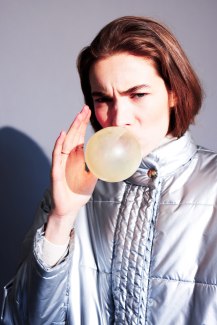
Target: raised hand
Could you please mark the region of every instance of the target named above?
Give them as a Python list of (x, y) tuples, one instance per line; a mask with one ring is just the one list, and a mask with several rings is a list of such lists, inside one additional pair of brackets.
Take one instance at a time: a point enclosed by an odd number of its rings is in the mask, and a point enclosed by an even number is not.
[(46, 233), (47, 240), (57, 243), (63, 243), (69, 235), (70, 231), (73, 226), (76, 216), (80, 208), (88, 202), (96, 184), (97, 180), (95, 176), (85, 168), (84, 151), (84, 139), (91, 112), (88, 106), (84, 106), (81, 112), (76, 116), (67, 133), (63, 132), (62, 131), (55, 144), (53, 152), (51, 176), (53, 209), (49, 218)]

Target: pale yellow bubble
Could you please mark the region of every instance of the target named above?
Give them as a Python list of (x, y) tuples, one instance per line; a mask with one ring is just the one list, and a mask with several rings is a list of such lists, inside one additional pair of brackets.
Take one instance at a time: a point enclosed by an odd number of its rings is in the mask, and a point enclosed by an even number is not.
[(85, 151), (85, 160), (88, 167), (91, 172), (98, 178), (105, 181), (112, 182), (116, 182), (121, 181), (130, 177), (136, 171), (139, 166), (141, 162), (142, 156), (141, 148), (138, 142), (134, 136), (126, 128), (122, 127), (107, 127), (97, 132), (91, 137), (87, 143)]

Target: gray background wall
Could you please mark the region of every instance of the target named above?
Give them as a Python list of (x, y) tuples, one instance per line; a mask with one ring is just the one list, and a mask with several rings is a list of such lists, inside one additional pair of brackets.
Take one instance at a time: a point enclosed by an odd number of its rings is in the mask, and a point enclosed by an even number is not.
[(81, 48), (89, 43), (101, 27), (114, 18), (124, 15), (143, 15), (157, 18), (167, 24), (174, 32), (188, 55), (200, 78), (204, 87), (206, 96), (202, 110), (192, 129), (193, 136), (198, 143), (217, 151), (216, 134), (217, 111), (216, 107), (217, 97), (216, 84), (217, 66), (216, 62), (217, 54), (216, 34), (217, 26), (217, 0), (211, 0), (106, 0), (77, 1), (69, 0), (0, 0), (0, 258), (1, 262), (0, 279), (0, 287), (11, 278), (15, 270), (21, 241), (32, 221), (35, 209), (45, 189), (49, 183), (49, 176), (50, 160), (54, 141), (62, 129), (67, 129), (76, 114), (81, 108), (83, 101), (75, 64), (77, 55)]

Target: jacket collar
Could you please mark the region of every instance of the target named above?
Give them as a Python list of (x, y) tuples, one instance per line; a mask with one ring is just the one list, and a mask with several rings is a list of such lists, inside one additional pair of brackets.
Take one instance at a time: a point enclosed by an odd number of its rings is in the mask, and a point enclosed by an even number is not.
[(197, 146), (195, 144), (189, 131), (187, 131), (183, 136), (177, 139), (172, 139), (168, 142), (162, 145), (156, 149), (147, 156), (143, 158), (139, 168), (131, 177), (126, 180), (127, 183), (131, 183), (137, 185), (147, 185), (160, 177), (165, 177), (176, 172), (179, 168), (183, 166), (189, 162), (195, 154), (197, 150)]

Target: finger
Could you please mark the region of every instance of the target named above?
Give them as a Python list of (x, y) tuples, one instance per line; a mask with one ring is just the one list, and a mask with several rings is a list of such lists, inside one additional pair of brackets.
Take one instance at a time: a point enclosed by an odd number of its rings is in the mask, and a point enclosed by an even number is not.
[(75, 148), (79, 145), (84, 143), (84, 137), (86, 130), (87, 125), (89, 121), (90, 115), (90, 111), (89, 107), (85, 105), (80, 113), (78, 114), (68, 130), (63, 146), (62, 150), (65, 152), (69, 152)]
[[(86, 131), (87, 126), (90, 118), (90, 114), (91, 112), (88, 106), (84, 106), (82, 110), (78, 119), (79, 122), (80, 120), (80, 126), (79, 124), (75, 134), (73, 134), (73, 131), (70, 135), (70, 129), (67, 135), (69, 135), (69, 141), (72, 140), (72, 142), (73, 146), (76, 147), (84, 144), (84, 139)], [(73, 140), (71, 137), (72, 134), (73, 138)]]
[(88, 124), (90, 120), (91, 112), (91, 111), (90, 109), (87, 113), (86, 117), (84, 118), (83, 122), (80, 127), (78, 137), (78, 145), (82, 146), (83, 144), (84, 146), (84, 141), (87, 128)]
[(66, 132), (65, 131), (61, 131), (61, 132), (55, 143), (53, 151), (53, 156), (57, 156), (57, 155), (61, 154), (63, 144), (66, 136)]
[(52, 168), (54, 172), (55, 167), (60, 165), (62, 161), (63, 156), (62, 153), (62, 149), (64, 141), (66, 136), (66, 132), (65, 131), (61, 131), (61, 132), (55, 143), (52, 155)]

